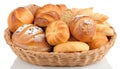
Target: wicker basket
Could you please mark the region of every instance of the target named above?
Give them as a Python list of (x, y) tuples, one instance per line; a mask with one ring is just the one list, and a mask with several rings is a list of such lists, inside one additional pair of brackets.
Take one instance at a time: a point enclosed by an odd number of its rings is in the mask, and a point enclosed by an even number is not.
[(55, 66), (83, 66), (87, 65), (92, 64), (102, 59), (113, 45), (116, 38), (116, 33), (114, 33), (114, 34), (111, 38), (110, 36), (110, 40), (109, 43), (104, 46), (103, 46), (100, 48), (92, 50), (86, 51), (88, 52), (84, 52), (68, 53), (60, 53), (48, 52), (50, 53), (46, 52), (37, 52), (29, 50), (23, 49), (18, 46), (16, 46), (16, 45), (12, 43), (11, 37), (12, 33), (8, 30), (10, 29), (6, 29), (5, 32), (4, 36), (7, 43), (16, 55), (24, 61), (34, 64), (39, 65)]

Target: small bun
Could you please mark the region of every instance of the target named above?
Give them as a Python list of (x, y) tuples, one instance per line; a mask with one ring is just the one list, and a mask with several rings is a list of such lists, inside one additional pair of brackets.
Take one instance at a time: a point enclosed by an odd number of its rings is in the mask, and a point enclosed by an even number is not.
[(69, 29), (66, 23), (60, 20), (58, 21), (53, 22), (47, 26), (46, 30), (46, 34), (47, 42), (51, 45), (55, 45), (65, 42), (69, 39), (70, 35)]
[(79, 40), (85, 42), (90, 42), (93, 38), (95, 34), (96, 30), (96, 28), (94, 20), (88, 16), (84, 16), (78, 15), (70, 22), (69, 27), (70, 27), (70, 31), (73, 36), (74, 37)]
[(67, 42), (59, 44), (54, 47), (54, 52), (68, 52), (66, 53), (73, 52), (77, 52), (88, 51), (89, 49), (89, 48), (88, 44), (84, 43), (85, 42), (73, 41), (69, 41), (71, 42)]
[(25, 24), (32, 24), (33, 22), (34, 17), (30, 11), (26, 8), (23, 7), (19, 7), (17, 8), (11, 12), (8, 18), (8, 27), (11, 32), (17, 31), (15, 30), (20, 26), (21, 26)]
[(42, 28), (35, 26), (31, 24), (26, 24), (22, 26), (21, 26), (13, 33), (12, 38), (13, 43), (17, 45), (18, 46), (22, 47), (22, 48), (31, 50), (40, 51), (44, 51), (42, 52), (46, 51), (44, 52), (49, 51), (50, 51), (51, 48), (47, 43), (45, 39), (45, 34), (42, 29)]

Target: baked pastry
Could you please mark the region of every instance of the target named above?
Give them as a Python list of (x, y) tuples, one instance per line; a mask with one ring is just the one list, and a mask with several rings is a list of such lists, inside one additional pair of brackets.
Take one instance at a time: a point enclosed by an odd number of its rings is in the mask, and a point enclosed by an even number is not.
[(78, 15), (91, 16), (93, 13), (93, 8), (91, 7), (89, 8), (81, 8), (83, 9), (77, 8), (73, 8), (71, 9), (74, 15), (74, 16)]
[(48, 24), (57, 20), (60, 20), (61, 18), (60, 19), (62, 11), (66, 9), (66, 6), (61, 4), (62, 5), (58, 5), (48, 4), (44, 6), (40, 8), (39, 8), (36, 14), (34, 24), (41, 27), (47, 27)]
[(105, 14), (95, 13), (93, 12), (93, 8), (91, 7), (89, 8), (82, 9), (78, 8), (73, 8), (71, 9), (74, 15), (74, 16), (79, 15), (89, 16), (94, 20), (95, 20), (96, 23), (102, 23), (108, 19), (108, 16), (104, 15)]
[(88, 51), (89, 49), (89, 48), (88, 44), (84, 43), (85, 42), (73, 41), (69, 41), (71, 42), (67, 42), (56, 45), (53, 50), (55, 51), (53, 52), (68, 52), (66, 53), (75, 52), (79, 52)]
[(93, 13), (91, 16), (91, 18), (95, 20), (98, 24), (104, 23), (104, 20), (105, 22), (108, 18), (109, 17), (103, 14), (97, 13)]
[(79, 40), (85, 42), (90, 42), (93, 38), (95, 34), (96, 30), (96, 26), (94, 25), (96, 25), (93, 19), (88, 16), (84, 16), (78, 15), (70, 22), (69, 27), (70, 27), (70, 31), (73, 36), (74, 37)]
[(102, 47), (100, 46), (104, 46), (108, 43), (108, 39), (106, 35), (100, 32), (97, 32), (94, 38), (89, 44), (90, 45), (90, 49), (96, 49)]
[(55, 45), (65, 42), (69, 39), (70, 35), (69, 29), (66, 23), (60, 20), (59, 21), (55, 21), (49, 24), (46, 29), (46, 34), (47, 42), (51, 45)]
[(33, 17), (38, 9), (39, 8), (41, 7), (35, 4), (31, 4), (26, 6), (25, 7), (29, 9), (33, 15)]
[(99, 32), (100, 32), (106, 35), (107, 36), (113, 36), (114, 34), (114, 32), (111, 26), (106, 22), (105, 23), (97, 24), (96, 25), (96, 31)]
[(45, 34), (41, 28), (33, 25), (31, 24), (26, 24), (21, 26), (13, 33), (12, 38), (13, 43), (21, 47), (22, 48), (29, 50), (32, 50), (42, 52), (47, 52), (51, 50), (51, 49), (50, 45), (46, 42), (45, 38)]
[[(48, 4), (42, 7), (39, 7), (39, 10), (37, 10), (37, 6), (33, 5), (30, 5), (23, 7), (25, 11), (26, 10), (30, 12), (21, 12), (19, 13), (23, 15), (19, 15), (18, 13), (12, 11), (12, 12), (9, 16), (10, 19), (12, 17), (11, 22), (13, 18), (16, 25), (12, 26), (14, 25), (10, 24), (13, 28), (11, 29), (14, 29), (14, 27), (18, 26), (18, 29), (14, 32), (12, 32), (10, 28), (7, 28), (4, 35), (6, 42), (17, 56), (24, 61), (37, 65), (48, 66), (83, 66), (95, 63), (102, 59), (113, 45), (115, 41), (116, 37), (116, 33), (113, 27), (109, 25), (106, 20), (108, 19), (107, 17), (101, 14), (95, 13), (91, 10), (94, 8), (88, 8), (82, 9), (76, 8), (72, 9), (66, 8), (66, 6), (62, 4), (52, 5), (53, 4)], [(24, 22), (19, 19), (17, 19), (18, 15), (23, 17), (23, 21), (25, 17), (29, 17), (30, 20), (32, 15), (35, 20), (34, 16), (40, 18), (44, 18), (40, 21), (44, 24), (40, 24), (39, 26), (39, 23), (34, 25), (35, 24), (26, 24), (27, 20)], [(104, 28), (105, 29), (107, 28), (112, 29), (108, 31), (108, 29), (104, 32)], [(106, 32), (109, 33), (109, 35), (104, 33)], [(16, 17), (12, 15), (17, 15), (17, 17)], [(30, 14), (31, 15), (26, 15), (26, 14)], [(49, 21), (48, 23), (46, 22)], [(112, 32), (112, 36), (111, 34)]]
[(55, 11), (51, 11), (49, 12), (43, 13), (38, 16), (40, 17), (35, 17), (34, 25), (35, 24), (37, 26), (43, 27), (47, 27), (48, 24), (53, 22), (57, 20), (61, 20), (60, 19), (59, 13), (58, 15)]
[(64, 4), (56, 4), (57, 8), (58, 6), (61, 12), (60, 11), (60, 16), (64, 10), (67, 10), (67, 6)]
[(17, 8), (10, 13), (8, 19), (8, 28), (9, 28), (11, 32), (13, 32), (20, 26), (21, 26), (25, 24), (32, 24), (33, 22), (34, 17), (30, 11), (28, 11), (30, 10), (24, 7), (19, 7)]
[(68, 9), (64, 11), (63, 11), (61, 15), (61, 20), (62, 20), (68, 24), (68, 26), (74, 16), (73, 12), (69, 9)]

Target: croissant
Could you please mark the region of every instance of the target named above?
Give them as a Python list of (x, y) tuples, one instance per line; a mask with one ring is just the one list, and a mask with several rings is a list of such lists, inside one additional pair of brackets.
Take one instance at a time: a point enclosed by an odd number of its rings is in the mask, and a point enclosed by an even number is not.
[(92, 18), (98, 23), (100, 23), (98, 24), (102, 23), (108, 19), (108, 16), (107, 16), (103, 14), (97, 13), (93, 13), (91, 17)]
[(73, 37), (74, 37), (78, 40), (85, 42), (90, 42), (93, 38), (96, 32), (96, 25), (93, 19), (92, 19), (88, 16), (76, 16), (70, 23), (69, 25), (70, 29), (70, 31)]
[(47, 41), (49, 44), (54, 46), (55, 45), (65, 42), (69, 39), (70, 35), (69, 29), (66, 23), (60, 20), (58, 21), (53, 22), (47, 26), (46, 31), (46, 35)]
[(93, 13), (93, 8), (91, 7), (89, 8), (82, 9), (78, 8), (73, 8), (71, 9), (74, 15), (74, 16), (78, 15), (91, 16)]
[(88, 44), (90, 45), (90, 49), (94, 49), (99, 48), (102, 46), (103, 46), (108, 43), (108, 39), (105, 34), (101, 33), (102, 32), (97, 32), (93, 40), (89, 43)]
[(106, 36), (110, 36), (114, 35), (114, 32), (110, 25), (105, 23), (106, 24), (96, 24), (96, 31), (99, 32), (100, 32), (106, 35)]
[(44, 6), (40, 8), (39, 8), (35, 16), (35, 19), (34, 24), (41, 27), (47, 27), (48, 24), (57, 20), (60, 20), (61, 19), (61, 15), (62, 11), (66, 9), (66, 6), (61, 4), (62, 5), (58, 5), (48, 4)]
[(34, 17), (30, 11), (28, 11), (30, 10), (24, 7), (19, 7), (17, 8), (10, 13), (8, 17), (8, 27), (11, 32), (14, 32), (18, 27), (23, 25), (26, 24), (32, 24), (33, 22)]
[(55, 46), (53, 50), (55, 51), (53, 52), (67, 52), (67, 53), (71, 52), (75, 52), (88, 51), (89, 49), (89, 48), (88, 44), (84, 43), (85, 42), (74, 41), (70, 41), (68, 42), (62, 43)]
[(105, 14), (95, 13), (93, 12), (93, 8), (91, 7), (89, 8), (81, 9), (77, 8), (73, 8), (71, 9), (76, 17), (76, 15), (79, 15), (90, 16), (92, 19), (96, 21), (96, 23), (102, 23), (108, 19), (108, 16), (104, 15)]
[(42, 29), (42, 28), (35, 26), (31, 24), (26, 24), (21, 26), (13, 33), (12, 38), (13, 43), (20, 47), (25, 49), (37, 51), (42, 52), (40, 51), (44, 52), (47, 52), (51, 50), (51, 46), (46, 42), (45, 38), (45, 34)]

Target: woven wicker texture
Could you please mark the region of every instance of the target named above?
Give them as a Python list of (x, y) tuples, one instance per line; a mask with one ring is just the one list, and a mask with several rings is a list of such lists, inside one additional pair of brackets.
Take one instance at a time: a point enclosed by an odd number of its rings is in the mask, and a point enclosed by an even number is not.
[(87, 65), (92, 64), (100, 60), (106, 55), (109, 50), (113, 45), (115, 41), (116, 37), (116, 33), (114, 33), (114, 36), (110, 37), (110, 39), (108, 43), (109, 44), (105, 44), (107, 45), (101, 47), (101, 48), (96, 49), (87, 51), (88, 52), (84, 52), (68, 53), (62, 53), (46, 52), (37, 52), (30, 50), (26, 50), (19, 47), (12, 43), (11, 37), (12, 33), (8, 30), (10, 29), (6, 29), (5, 32), (4, 36), (7, 43), (16, 55), (24, 61), (34, 64), (38, 65), (42, 65), (55, 66), (83, 66)]

